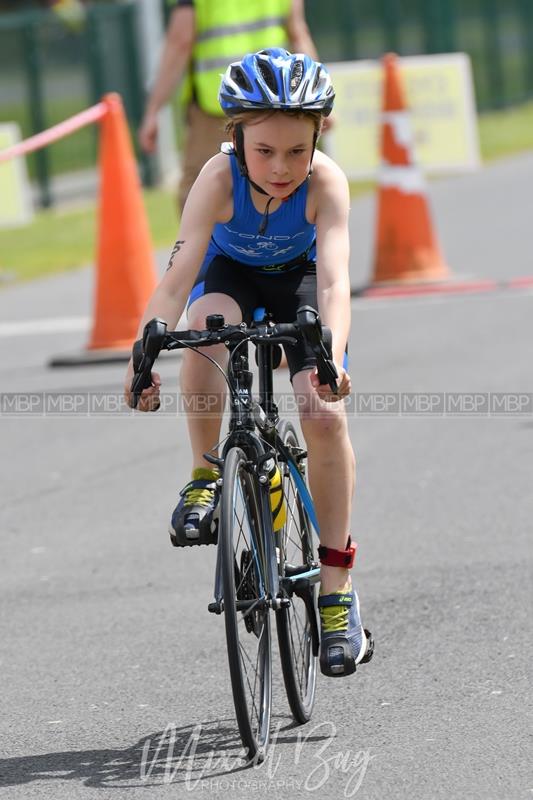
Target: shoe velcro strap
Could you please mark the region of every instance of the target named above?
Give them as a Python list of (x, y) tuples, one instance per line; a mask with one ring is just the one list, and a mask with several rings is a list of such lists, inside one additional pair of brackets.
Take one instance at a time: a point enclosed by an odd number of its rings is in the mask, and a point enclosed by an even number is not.
[(321, 545), (319, 546), (318, 551), (319, 559), (322, 564), (328, 566), (351, 568), (354, 562), (357, 547), (357, 543), (351, 544), (351, 537), (348, 537), (347, 550), (338, 550)]
[(342, 606), (351, 607), (353, 603), (353, 594), (350, 592), (344, 592), (342, 593), (337, 593), (325, 595), (319, 595), (318, 602), (318, 607), (320, 608), (336, 606)]
[(216, 490), (216, 481), (205, 479), (194, 479), (189, 482), (180, 492), (182, 496), (192, 489), (205, 489)]

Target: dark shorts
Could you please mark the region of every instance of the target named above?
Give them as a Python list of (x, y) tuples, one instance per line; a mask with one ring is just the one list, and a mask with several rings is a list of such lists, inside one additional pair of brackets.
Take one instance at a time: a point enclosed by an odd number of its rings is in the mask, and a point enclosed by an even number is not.
[[(272, 315), (275, 322), (295, 322), (298, 307), (307, 304), (317, 309), (317, 289), (316, 266), (315, 262), (309, 262), (280, 274), (261, 273), (259, 269), (245, 265), (222, 256), (216, 256), (201, 270), (189, 297), (189, 306), (200, 297), (212, 293), (222, 293), (234, 299), (240, 307), (243, 320), (250, 325), (255, 308), (263, 307)], [(316, 360), (310, 348), (303, 341), (295, 345), (284, 346), (291, 378), (299, 371), (311, 369), (316, 365)]]

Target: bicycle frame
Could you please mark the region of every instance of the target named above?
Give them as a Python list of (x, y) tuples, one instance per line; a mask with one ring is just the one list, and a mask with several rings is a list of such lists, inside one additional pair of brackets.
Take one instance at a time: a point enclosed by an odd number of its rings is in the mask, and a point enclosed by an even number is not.
[[(317, 534), (319, 530), (312, 499), (295, 460), (277, 439), (278, 409), (274, 399), (273, 385), (274, 349), (280, 345), (265, 343), (256, 343), (259, 383), (259, 402), (255, 403), (251, 393), (253, 374), (249, 369), (249, 343), (247, 341), (227, 346), (230, 352), (230, 368), (228, 372), (228, 378), (232, 387), (229, 435), (224, 445), (221, 461), (223, 462), (229, 450), (236, 446), (242, 449), (260, 474), (260, 479), (257, 483), (260, 487), (260, 506), (264, 538), (260, 545), (263, 549), (266, 568), (267, 584), (264, 588), (267, 602), (274, 608), (278, 608), (280, 589), (270, 504), (268, 475), (260, 469), (271, 458), (275, 448), (282, 450), (292, 476), (296, 483), (306, 512)], [(223, 599), (219, 552), (217, 552), (214, 593), (215, 602), (209, 606), (210, 610), (221, 613), (223, 606)], [(296, 581), (307, 581), (312, 584), (320, 580), (319, 567), (284, 578), (291, 586), (291, 593), (296, 590)], [(256, 434), (256, 427), (261, 431), (261, 437)], [(237, 348), (240, 353), (235, 357)]]

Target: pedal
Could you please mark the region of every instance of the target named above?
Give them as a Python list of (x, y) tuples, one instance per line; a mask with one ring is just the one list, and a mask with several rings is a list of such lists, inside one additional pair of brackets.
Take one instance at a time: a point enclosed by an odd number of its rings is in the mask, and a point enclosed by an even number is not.
[[(365, 655), (357, 665), (352, 655), (351, 650), (347, 641), (341, 637), (337, 638), (333, 637), (328, 638), (327, 642), (320, 653), (320, 665), (322, 673), (330, 677), (343, 677), (354, 673), (360, 664), (368, 663), (372, 659), (374, 651), (374, 640), (370, 631), (364, 629), (365, 635), (367, 639), (367, 647)], [(335, 653), (337, 663), (330, 665), (329, 657), (333, 650)], [(342, 655), (342, 661), (338, 658)]]
[(171, 527), (169, 527), (169, 533), (171, 544), (175, 547), (186, 547), (215, 544), (215, 546), (218, 542), (218, 517), (213, 517), (208, 524), (201, 525), (199, 530), (194, 531), (190, 531), (197, 535), (188, 535), (184, 529), (176, 531)]
[(341, 677), (353, 674), (356, 670), (356, 665), (349, 642), (342, 636), (336, 637), (328, 637), (327, 641), (322, 640), (320, 651), (320, 669), (323, 674), (329, 677)]

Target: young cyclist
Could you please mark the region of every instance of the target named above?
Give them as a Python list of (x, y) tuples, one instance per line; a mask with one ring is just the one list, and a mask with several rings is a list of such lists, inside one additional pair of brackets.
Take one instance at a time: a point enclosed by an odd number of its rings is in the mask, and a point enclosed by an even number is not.
[[(323, 673), (335, 677), (353, 672), (357, 664), (370, 656), (370, 642), (361, 623), (358, 597), (349, 575), (355, 553), (349, 534), (351, 502), (355, 481), (355, 463), (342, 399), (349, 395), (352, 384), (343, 364), (350, 323), (349, 241), (348, 230), (349, 192), (346, 178), (338, 166), (315, 148), (324, 118), (331, 112), (335, 94), (326, 68), (306, 56), (275, 48), (252, 54), (229, 66), (221, 82), (219, 98), (234, 145), (207, 162), (192, 188), (183, 212), (179, 238), (172, 252), (168, 270), (150, 300), (139, 328), (139, 337), (147, 321), (155, 317), (163, 318), (172, 331), (188, 303), (188, 325), (203, 330), (207, 314), (222, 314), (228, 323), (250, 322), (254, 307), (265, 306), (277, 322), (293, 322), (300, 305), (317, 306), (323, 323), (332, 329), (333, 356), (339, 375), (337, 396), (319, 384), (314, 357), (304, 344), (285, 348), (308, 453), (309, 479), (321, 532), (321, 590), (318, 602), (321, 620), (320, 666)], [(188, 424), (193, 454), (192, 480), (181, 493), (181, 499), (172, 517), (171, 532), (175, 540), (196, 538), (201, 541), (210, 524), (217, 499), (215, 481), (219, 474), (203, 456), (219, 440), (226, 386), (220, 373), (206, 360), (184, 350), (180, 389), (185, 396), (217, 398), (216, 415), (211, 402), (208, 415), (189, 413)], [(143, 391), (138, 408), (144, 411), (158, 410), (161, 380), (154, 372), (151, 387)], [(228, 356), (223, 344), (209, 351), (220, 362)], [(126, 398), (131, 405), (131, 361), (126, 376)]]

